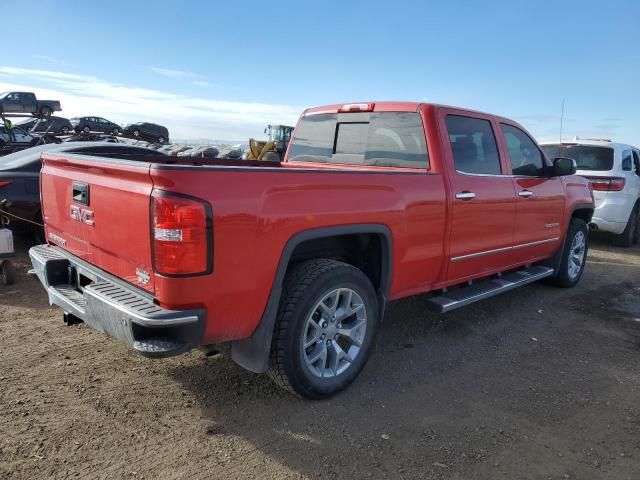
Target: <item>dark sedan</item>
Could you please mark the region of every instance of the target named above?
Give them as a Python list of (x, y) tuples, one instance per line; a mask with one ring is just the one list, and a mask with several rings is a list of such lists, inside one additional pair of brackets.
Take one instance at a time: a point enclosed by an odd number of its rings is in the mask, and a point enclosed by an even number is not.
[(122, 132), (122, 127), (115, 123), (101, 117), (88, 116), (86, 117), (79, 117), (71, 118), (70, 121), (74, 129), (78, 133), (82, 132), (85, 133), (96, 132), (107, 133), (117, 135)]
[(52, 117), (41, 119), (30, 119), (17, 123), (17, 126), (21, 127), (26, 130), (32, 132), (41, 133), (45, 132), (59, 134), (67, 134), (73, 130), (73, 126), (68, 119), (62, 117), (52, 116)]
[(40, 154), (47, 153), (66, 152), (123, 159), (142, 160), (149, 155), (157, 156), (162, 154), (150, 149), (123, 144), (92, 142), (73, 142), (68, 143), (43, 145), (20, 151), (0, 158), (0, 201), (7, 199), (6, 204), (1, 208), (25, 220), (21, 220), (8, 216), (10, 223), (10, 227), (19, 233), (30, 233), (36, 235), (36, 239), (43, 240), (41, 228), (29, 222), (42, 223), (39, 187), (39, 175), (41, 167)]
[(124, 128), (123, 134), (130, 137), (137, 138), (160, 144), (169, 143), (169, 133), (167, 128), (163, 126), (146, 122), (139, 122), (127, 125)]

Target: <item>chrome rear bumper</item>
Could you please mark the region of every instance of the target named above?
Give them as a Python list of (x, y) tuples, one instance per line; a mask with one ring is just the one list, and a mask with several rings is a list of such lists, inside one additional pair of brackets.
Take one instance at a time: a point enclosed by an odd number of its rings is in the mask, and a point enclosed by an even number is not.
[(200, 309), (186, 310), (169, 310), (156, 305), (151, 296), (76, 257), (57, 247), (45, 244), (31, 248), (29, 252), (35, 273), (47, 291), (50, 304), (60, 306), (65, 312), (73, 315), (95, 329), (126, 342), (143, 355), (151, 357), (166, 357), (183, 353), (200, 344), (205, 321), (205, 311)]

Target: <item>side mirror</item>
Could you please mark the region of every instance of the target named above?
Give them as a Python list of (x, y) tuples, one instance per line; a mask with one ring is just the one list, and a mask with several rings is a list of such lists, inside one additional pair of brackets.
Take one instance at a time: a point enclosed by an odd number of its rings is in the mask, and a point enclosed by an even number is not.
[(553, 163), (552, 172), (551, 171), (553, 177), (560, 176), (574, 175), (577, 170), (577, 165), (575, 160), (568, 158), (559, 157), (554, 159)]

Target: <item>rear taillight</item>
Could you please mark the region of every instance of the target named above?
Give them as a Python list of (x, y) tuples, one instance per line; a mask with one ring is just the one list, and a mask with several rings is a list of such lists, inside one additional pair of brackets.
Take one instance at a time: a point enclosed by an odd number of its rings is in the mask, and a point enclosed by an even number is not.
[(153, 190), (151, 204), (152, 209), (151, 220), (154, 271), (159, 274), (171, 276), (190, 276), (212, 273), (212, 250), (213, 244), (211, 207), (207, 202), (190, 197)]
[(621, 177), (587, 177), (590, 182), (592, 187), (594, 191), (620, 191), (624, 189), (625, 183), (625, 178)]
[(0, 180), (0, 187), (4, 187), (9, 185), (13, 183), (13, 181)]

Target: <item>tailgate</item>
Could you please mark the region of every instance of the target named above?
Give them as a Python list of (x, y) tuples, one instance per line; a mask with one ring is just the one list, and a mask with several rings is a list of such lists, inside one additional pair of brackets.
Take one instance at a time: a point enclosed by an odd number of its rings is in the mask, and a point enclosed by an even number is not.
[(48, 155), (44, 154), (41, 175), (41, 199), (47, 240), (88, 262), (114, 275), (149, 291), (154, 291), (150, 237), (150, 196), (153, 186), (149, 173), (150, 164), (143, 162), (134, 162), (76, 155)]

